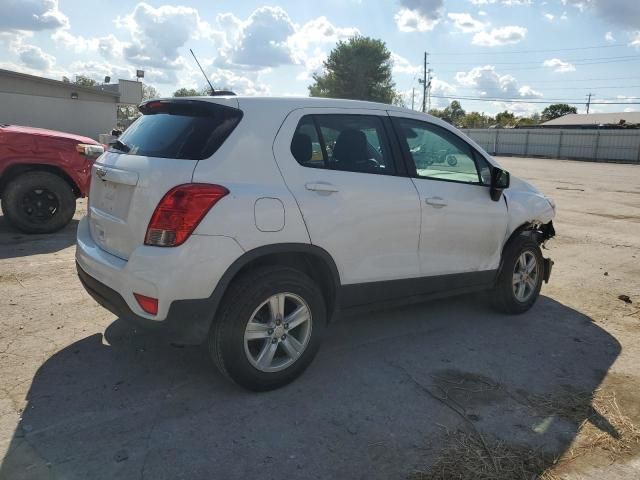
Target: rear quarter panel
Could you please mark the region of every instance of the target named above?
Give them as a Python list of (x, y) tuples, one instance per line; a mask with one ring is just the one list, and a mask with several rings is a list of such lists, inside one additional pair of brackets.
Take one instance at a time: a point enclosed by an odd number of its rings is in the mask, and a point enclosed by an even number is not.
[[(288, 105), (262, 104), (250, 102), (243, 104), (240, 99), (240, 108), (244, 114), (242, 121), (212, 158), (199, 161), (194, 172), (193, 181), (198, 182), (219, 184), (227, 188), (230, 193), (215, 205), (195, 230), (194, 235), (220, 235), (232, 237), (247, 251), (266, 245), (281, 243), (310, 243), (309, 236), (296, 201), (286, 186), (275, 160), (273, 149), (274, 138), (290, 109)], [(260, 212), (260, 208), (256, 209), (256, 202), (263, 198), (281, 200), (284, 210), (284, 225), (277, 231), (261, 231), (256, 224), (256, 212)]]

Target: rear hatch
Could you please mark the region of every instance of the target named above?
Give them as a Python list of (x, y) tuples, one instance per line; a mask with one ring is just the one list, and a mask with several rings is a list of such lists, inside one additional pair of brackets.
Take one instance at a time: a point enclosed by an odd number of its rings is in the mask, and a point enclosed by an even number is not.
[(175, 186), (191, 182), (198, 161), (209, 159), (228, 137), (242, 118), (236, 99), (219, 97), (214, 99), (186, 99), (152, 100), (141, 105), (140, 110), (143, 115), (133, 123), (93, 166), (88, 213), (92, 238), (101, 249), (126, 260), (133, 250), (144, 243), (148, 223), (156, 207), (164, 195)]

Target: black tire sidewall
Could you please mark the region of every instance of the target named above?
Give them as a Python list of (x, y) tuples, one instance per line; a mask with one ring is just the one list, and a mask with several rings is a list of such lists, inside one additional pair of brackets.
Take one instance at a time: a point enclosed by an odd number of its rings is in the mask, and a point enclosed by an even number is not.
[[(544, 274), (544, 260), (539, 245), (534, 240), (527, 236), (522, 236), (513, 241), (505, 250), (500, 278), (497, 287), (496, 295), (500, 309), (509, 313), (523, 313), (530, 309), (536, 301), (539, 296), (541, 290)], [(535, 291), (526, 301), (522, 302), (517, 299), (513, 290), (513, 274), (517, 260), (524, 251), (530, 251), (536, 258), (538, 269), (538, 276)]]
[[(309, 365), (318, 351), (326, 326), (326, 309), (322, 293), (313, 280), (303, 273), (292, 269), (271, 269), (267, 268), (246, 277), (239, 281), (238, 288), (224, 299), (221, 314), (214, 322), (215, 337), (209, 340), (217, 342), (215, 347), (218, 351), (219, 359), (227, 376), (240, 385), (251, 390), (258, 391), (270, 390), (287, 384), (301, 374)], [(300, 296), (307, 304), (311, 312), (312, 322), (311, 337), (304, 352), (294, 364), (279, 372), (263, 372), (255, 368), (248, 360), (244, 348), (244, 334), (247, 323), (256, 309), (271, 296), (278, 293), (290, 293)]]
[[(73, 217), (76, 206), (76, 199), (71, 187), (65, 180), (54, 174), (47, 172), (29, 172), (18, 176), (10, 181), (3, 192), (2, 209), (7, 221), (16, 228), (26, 233), (49, 233), (59, 230), (68, 224)], [(56, 195), (58, 202), (58, 210), (46, 221), (40, 224), (31, 222), (23, 215), (21, 203), (23, 197), (27, 192), (39, 188), (45, 189)]]

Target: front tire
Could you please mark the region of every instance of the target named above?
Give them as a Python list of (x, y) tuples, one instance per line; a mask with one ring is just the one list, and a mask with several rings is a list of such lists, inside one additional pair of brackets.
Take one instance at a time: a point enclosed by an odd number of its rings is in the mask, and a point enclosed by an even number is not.
[(2, 209), (7, 221), (16, 228), (26, 233), (50, 233), (61, 229), (71, 221), (75, 212), (76, 204), (75, 195), (67, 182), (57, 175), (47, 172), (32, 171), (23, 174), (11, 180), (4, 189), (2, 201)]
[(314, 281), (302, 272), (287, 267), (271, 266), (257, 269), (244, 275), (233, 282), (225, 296), (210, 331), (208, 344), (211, 357), (220, 371), (232, 381), (250, 390), (257, 391), (271, 390), (286, 385), (300, 375), (309, 365), (318, 351), (327, 320), (326, 309), (322, 292)]
[(494, 304), (499, 311), (512, 314), (519, 314), (528, 311), (533, 305), (539, 296), (544, 276), (544, 263), (542, 253), (537, 242), (525, 235), (521, 235), (508, 244), (504, 251), (502, 268), (494, 292)]

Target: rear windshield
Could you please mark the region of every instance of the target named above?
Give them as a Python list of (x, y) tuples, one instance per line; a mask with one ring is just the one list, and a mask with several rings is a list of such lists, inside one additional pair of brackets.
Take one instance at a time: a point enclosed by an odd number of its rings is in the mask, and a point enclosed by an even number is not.
[(118, 142), (112, 146), (112, 151), (134, 155), (166, 158), (200, 160), (211, 157), (224, 142), (241, 120), (243, 114), (240, 110), (209, 102), (193, 100), (172, 100), (170, 101), (152, 101), (141, 105), (140, 110), (143, 114), (118, 138)]

